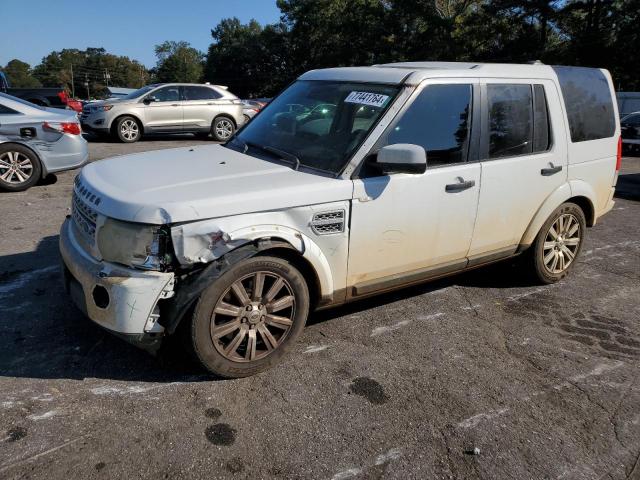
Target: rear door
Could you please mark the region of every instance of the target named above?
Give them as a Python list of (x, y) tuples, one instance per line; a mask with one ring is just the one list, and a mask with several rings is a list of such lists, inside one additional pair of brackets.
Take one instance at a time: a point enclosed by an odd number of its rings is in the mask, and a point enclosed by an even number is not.
[(145, 123), (145, 129), (157, 132), (173, 132), (182, 131), (183, 117), (183, 103), (180, 97), (180, 86), (173, 85), (169, 85), (153, 91), (148, 94), (145, 98), (151, 101), (147, 104), (143, 103)]
[(189, 131), (205, 130), (210, 129), (214, 118), (219, 109), (218, 105), (220, 102), (221, 95), (213, 89), (205, 86), (190, 85), (183, 87), (184, 121), (184, 130)]
[(499, 79), (485, 79), (481, 81), (482, 98), (482, 128), (480, 158), (482, 167), (480, 196), (476, 224), (469, 252), (470, 266), (514, 253), (527, 227), (537, 211), (549, 195), (567, 181), (567, 153), (565, 127), (557, 89), (551, 81), (545, 80)]

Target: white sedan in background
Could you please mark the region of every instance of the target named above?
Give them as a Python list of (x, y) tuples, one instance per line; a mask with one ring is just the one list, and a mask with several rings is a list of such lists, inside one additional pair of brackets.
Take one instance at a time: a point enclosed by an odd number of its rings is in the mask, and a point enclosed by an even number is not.
[(20, 191), (28, 189), (50, 173), (77, 168), (85, 164), (88, 158), (88, 148), (75, 112), (71, 110), (64, 110), (42, 107), (12, 96), (0, 93), (0, 190), (11, 191)]

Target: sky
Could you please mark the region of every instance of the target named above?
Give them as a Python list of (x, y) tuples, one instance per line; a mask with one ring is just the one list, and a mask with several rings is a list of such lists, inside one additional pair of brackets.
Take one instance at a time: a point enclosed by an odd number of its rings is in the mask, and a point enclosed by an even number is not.
[(263, 24), (277, 21), (280, 13), (274, 0), (130, 0), (126, 2), (121, 0), (102, 1), (98, 0), (79, 1), (63, 0), (54, 1), (48, 0), (0, 0), (1, 33), (0, 38), (0, 65), (4, 65), (15, 57), (34, 66), (51, 51), (72, 48), (103, 47), (110, 53), (126, 56), (139, 61), (148, 67), (155, 65), (154, 46), (166, 40), (187, 41), (194, 47), (206, 52), (211, 42), (210, 32), (221, 19), (236, 16), (244, 23), (254, 18)]

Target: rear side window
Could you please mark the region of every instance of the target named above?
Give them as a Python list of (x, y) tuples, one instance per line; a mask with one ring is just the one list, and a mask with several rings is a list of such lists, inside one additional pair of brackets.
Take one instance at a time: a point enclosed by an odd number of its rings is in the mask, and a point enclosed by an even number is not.
[(551, 134), (547, 100), (543, 85), (533, 85), (534, 99), (534, 121), (533, 144), (533, 152), (543, 152), (549, 150), (551, 146)]
[(616, 131), (615, 118), (612, 98), (608, 82), (604, 74), (598, 69), (575, 67), (554, 67), (559, 80), (567, 112), (572, 143), (612, 137)]
[(533, 96), (531, 86), (526, 84), (488, 84), (487, 89), (489, 120), (489, 159), (514, 156), (532, 153), (533, 137)]
[(183, 89), (184, 99), (188, 101), (191, 100), (214, 100), (220, 98), (220, 95), (214, 90), (210, 88), (205, 87), (193, 86), (184, 86)]
[(13, 114), (18, 114), (20, 113), (4, 105), (0, 104), (0, 115)]
[(489, 124), (489, 145), (488, 158), (493, 159), (544, 152), (549, 150), (551, 146), (551, 128), (545, 92), (543, 85), (515, 84), (488, 84), (487, 88)]
[(430, 85), (425, 88), (402, 116), (389, 131), (386, 144), (410, 143), (422, 146), (427, 153), (427, 161), (429, 166), (437, 166), (458, 163), (466, 161), (466, 157), (470, 127), (472, 94), (472, 85), (466, 84), (444, 84), (442, 85)]

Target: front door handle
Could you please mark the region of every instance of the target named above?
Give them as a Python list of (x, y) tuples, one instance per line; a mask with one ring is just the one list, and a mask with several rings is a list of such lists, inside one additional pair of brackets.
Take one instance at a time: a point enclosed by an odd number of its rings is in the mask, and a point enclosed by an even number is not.
[(544, 176), (550, 176), (555, 174), (561, 171), (562, 170), (562, 166), (554, 166), (551, 163), (551, 167), (541, 169), (541, 175)]
[(455, 193), (460, 192), (466, 190), (475, 186), (475, 180), (465, 181), (462, 177), (458, 177), (459, 182), (452, 184), (447, 184), (445, 187), (445, 191), (448, 193)]
[(175, 107), (180, 106), (179, 104), (172, 104), (171, 106)]

